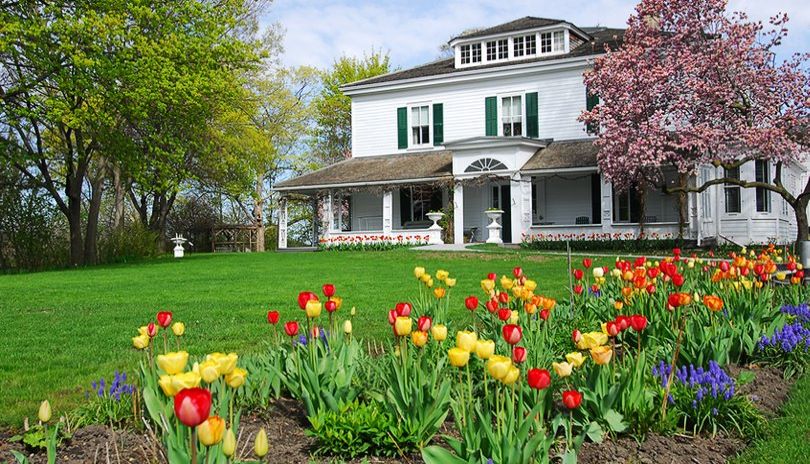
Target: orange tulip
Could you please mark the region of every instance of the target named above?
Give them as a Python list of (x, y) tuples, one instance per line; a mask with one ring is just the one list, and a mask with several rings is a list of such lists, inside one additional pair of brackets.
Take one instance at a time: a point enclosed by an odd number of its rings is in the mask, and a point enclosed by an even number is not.
[(723, 300), (719, 297), (714, 295), (706, 295), (703, 299), (705, 306), (714, 312), (722, 311), (724, 304)]

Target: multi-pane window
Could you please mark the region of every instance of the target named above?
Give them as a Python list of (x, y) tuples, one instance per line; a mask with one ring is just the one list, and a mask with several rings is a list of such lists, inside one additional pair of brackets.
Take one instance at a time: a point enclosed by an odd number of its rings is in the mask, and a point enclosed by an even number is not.
[(520, 57), (524, 56), (525, 52), (524, 45), (524, 37), (515, 37), (513, 40), (513, 57)]
[(431, 211), (437, 211), (442, 209), (442, 192), (440, 188), (424, 186), (422, 187), (407, 187), (400, 189), (400, 209), (401, 223), (404, 228), (409, 222), (421, 222), (427, 219), (427, 214)]
[(474, 43), (476, 44), (471, 44), (471, 51), (472, 55), (471, 59), (472, 63), (480, 63), (482, 60), (482, 48), (480, 43)]
[(508, 39), (499, 39), (497, 42), (498, 51), (497, 54), (498, 59), (507, 59), (508, 57)]
[[(724, 188), (725, 204), (725, 213), (741, 213), (741, 187), (733, 184), (725, 184)], [(724, 177), (734, 179), (740, 179), (740, 171), (739, 167), (729, 169), (725, 169)]]
[(565, 36), (564, 31), (555, 31), (553, 33), (552, 52), (565, 52)]
[(428, 144), (430, 136), (429, 106), (426, 106), (411, 107), (411, 118), (412, 146)]
[[(770, 190), (763, 187), (756, 187), (756, 212), (771, 212)], [(770, 167), (768, 161), (764, 160), (755, 160), (755, 182), (770, 183)]]
[(487, 61), (493, 61), (497, 59), (497, 42), (495, 41), (490, 41), (486, 42), (486, 55)]
[(522, 136), (522, 100), (521, 96), (502, 97), (501, 115), (502, 127), (502, 136)]
[(486, 42), (486, 51), (487, 61), (492, 61), (504, 59), (508, 58), (508, 39), (500, 39), (496, 41), (490, 41)]
[(469, 45), (461, 45), (460, 50), (460, 54), (461, 64), (469, 64), (471, 59), (471, 46)]
[(525, 43), (526, 55), (535, 55), (537, 52), (536, 35), (530, 35), (525, 37)]

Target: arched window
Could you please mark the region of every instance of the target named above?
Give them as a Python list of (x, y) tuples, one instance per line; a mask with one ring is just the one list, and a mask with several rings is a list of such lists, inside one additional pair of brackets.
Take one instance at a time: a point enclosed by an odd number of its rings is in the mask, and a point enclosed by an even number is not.
[(491, 158), (482, 158), (477, 160), (472, 163), (466, 168), (465, 172), (482, 172), (504, 170), (508, 169), (506, 165), (499, 161), (495, 159)]

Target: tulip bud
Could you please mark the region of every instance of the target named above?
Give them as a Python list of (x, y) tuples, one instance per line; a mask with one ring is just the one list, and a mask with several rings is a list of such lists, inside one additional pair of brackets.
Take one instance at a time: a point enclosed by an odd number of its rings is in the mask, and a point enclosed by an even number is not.
[(574, 343), (578, 343), (582, 338), (582, 334), (580, 330), (579, 329), (575, 329), (572, 333), (572, 340)]
[(296, 335), (298, 333), (299, 327), (298, 322), (296, 321), (287, 321), (284, 326), (285, 332), (288, 336), (292, 337)]
[(222, 451), (225, 456), (230, 458), (235, 454), (236, 448), (236, 438), (232, 428), (228, 428), (225, 434), (223, 441)]
[(40, 405), (38, 412), (38, 417), (41, 422), (46, 423), (51, 419), (52, 412), (50, 404), (48, 400), (44, 400)]
[(514, 346), (512, 354), (512, 361), (517, 364), (525, 362), (527, 355), (527, 351), (525, 347), (519, 346)]
[(511, 345), (515, 345), (521, 340), (522, 336), (522, 328), (514, 324), (506, 324), (502, 329), (502, 334), (504, 339), (507, 343)]
[(353, 306), (350, 311), (350, 315), (353, 316), (357, 315), (356, 314), (356, 307)]
[(157, 326), (152, 322), (150, 322), (147, 326), (147, 334), (150, 338), (154, 338), (157, 334)]
[(329, 300), (324, 303), (324, 307), (327, 311), (328, 313), (332, 313), (337, 310), (337, 304), (334, 300)]
[(174, 406), (175, 416), (185, 425), (189, 427), (195, 427), (207, 419), (209, 415), (211, 404), (211, 393), (207, 390), (196, 387), (194, 388), (187, 388), (180, 390), (174, 398)]
[(347, 335), (352, 333), (352, 321), (347, 319), (347, 320), (344, 321), (343, 326), (343, 330), (346, 335), (347, 333)]
[(328, 298), (332, 297), (335, 293), (335, 286), (332, 284), (327, 283), (322, 286), (323, 294)]
[(440, 342), (444, 341), (447, 337), (448, 330), (446, 326), (442, 324), (436, 324), (431, 327), (431, 334), (435, 341)]
[(549, 387), (551, 383), (551, 379), (549, 371), (544, 369), (539, 369), (535, 368), (529, 370), (527, 374), (527, 382), (530, 387), (537, 390), (541, 390)]
[(470, 296), (465, 299), (465, 306), (468, 310), (473, 311), (478, 307), (479, 303), (479, 301), (477, 297), (473, 296)]
[(582, 400), (582, 394), (575, 390), (563, 391), (562, 396), (563, 403), (567, 409), (573, 409), (577, 408), (580, 404)]
[(179, 337), (184, 335), (185, 328), (185, 324), (182, 322), (176, 322), (171, 326), (172, 332), (173, 332), (175, 336)]
[(172, 313), (168, 311), (162, 311), (157, 313), (157, 320), (159, 325), (163, 328), (168, 328), (172, 321)]
[(201, 443), (205, 446), (212, 446), (218, 444), (223, 438), (225, 427), (225, 422), (220, 416), (211, 416), (197, 427), (197, 434)]
[(620, 330), (620, 326), (614, 321), (607, 322), (606, 329), (607, 334), (611, 337), (613, 337), (617, 336)]
[(266, 432), (264, 428), (260, 429), (255, 438), (254, 447), (254, 452), (257, 457), (262, 458), (268, 453), (269, 447), (268, 438)]
[(544, 309), (540, 311), (539, 316), (543, 321), (549, 320), (548, 319), (550, 315), (550, 311), (546, 309)]
[(432, 324), (432, 321), (430, 317), (426, 316), (420, 316), (417, 322), (417, 327), (419, 331), (425, 332), (429, 331), (430, 328)]

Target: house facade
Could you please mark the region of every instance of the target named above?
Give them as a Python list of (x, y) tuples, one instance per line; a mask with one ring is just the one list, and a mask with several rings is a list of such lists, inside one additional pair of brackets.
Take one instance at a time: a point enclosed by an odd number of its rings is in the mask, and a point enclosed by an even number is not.
[[(321, 222), (316, 234), (322, 243), (390, 241), (420, 243), (487, 241), (492, 229), (504, 243), (517, 243), (532, 238), (557, 239), (615, 234), (634, 238), (643, 229), (648, 236), (677, 236), (679, 229), (678, 200), (653, 188), (646, 192), (616, 191), (597, 169), (593, 132), (577, 119), (582, 112), (598, 104), (598, 97), (588, 95), (582, 76), (606, 47), (619, 47), (624, 30), (599, 27), (580, 27), (563, 20), (527, 17), (451, 39), (454, 57), (349, 84), (342, 89), (352, 100), (352, 158), (279, 183), (273, 188), (282, 195), (278, 247), (287, 247), (286, 200), (291, 196), (316, 198)], [(698, 241), (713, 240), (739, 243), (786, 242), (796, 237), (795, 219), (785, 201), (767, 191), (719, 185), (688, 196), (686, 237)], [(746, 164), (731, 174), (750, 180), (771, 178), (773, 165), (758, 162)], [(807, 176), (804, 166), (789, 166), (784, 175), (787, 187), (798, 188)], [(689, 182), (700, 182), (724, 174), (707, 165)], [(437, 225), (429, 216), (435, 210), (450, 215)], [(667, 182), (676, 182), (676, 173), (665, 176)]]

